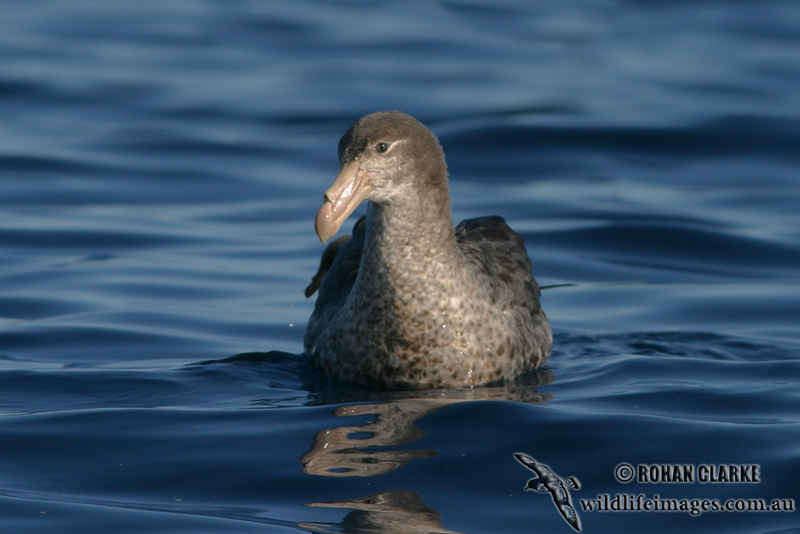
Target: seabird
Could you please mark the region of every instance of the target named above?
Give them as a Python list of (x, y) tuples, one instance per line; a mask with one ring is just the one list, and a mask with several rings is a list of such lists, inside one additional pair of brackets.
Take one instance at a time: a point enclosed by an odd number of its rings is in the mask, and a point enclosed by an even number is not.
[(529, 480), (524, 489), (537, 491), (543, 493), (550, 493), (556, 507), (564, 518), (576, 531), (581, 532), (580, 520), (570, 498), (569, 489), (580, 489), (580, 483), (575, 477), (571, 477), (567, 480), (559, 477), (547, 465), (539, 463), (533, 458), (521, 453), (514, 453), (514, 457), (538, 476)]
[(324, 251), (318, 272), (306, 290), (306, 297), (320, 291), (304, 337), (304, 351), (319, 368), (339, 381), (392, 389), (466, 387), (509, 378), (546, 362), (552, 345), (551, 329), (539, 302), (540, 293), (522, 237), (508, 227), (502, 217), (490, 216), (466, 220), (453, 227), (445, 155), (435, 135), (418, 120), (397, 110), (365, 115), (347, 131), (338, 143), (340, 171), (332, 186), (324, 193), (324, 202), (315, 219), (315, 229), (322, 243), (330, 239), (361, 202), (368, 200), (367, 214), (354, 225), (353, 235), (336, 238)]

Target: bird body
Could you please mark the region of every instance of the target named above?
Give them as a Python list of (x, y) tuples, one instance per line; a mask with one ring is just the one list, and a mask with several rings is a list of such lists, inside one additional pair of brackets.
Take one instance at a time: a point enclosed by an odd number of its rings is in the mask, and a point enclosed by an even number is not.
[(539, 303), (539, 292), (522, 237), (511, 230), (499, 216), (466, 220), (453, 228), (445, 157), (434, 135), (414, 118), (399, 112), (382, 112), (363, 117), (345, 135), (339, 143), (341, 174), (327, 192), (315, 224), (321, 240), (328, 240), (361, 200), (369, 200), (366, 216), (356, 223), (351, 239), (339, 238), (326, 249), (319, 272), (306, 293), (320, 292), (305, 334), (305, 350), (317, 366), (338, 380), (379, 387), (404, 388), (472, 386), (515, 376), (546, 361), (552, 341), (549, 325)]

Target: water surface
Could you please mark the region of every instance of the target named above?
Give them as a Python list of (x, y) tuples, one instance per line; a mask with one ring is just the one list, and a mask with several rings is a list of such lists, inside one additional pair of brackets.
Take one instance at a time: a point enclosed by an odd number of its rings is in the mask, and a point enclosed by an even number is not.
[[(800, 473), (800, 331), (800, 155), (800, 7), (794, 2), (519, 2), (220, 2), (184, 0), (109, 3), (83, 1), (1, 5), (0, 25), (0, 523), (8, 532), (433, 532), (573, 532), (547, 495), (523, 489), (532, 475), (511, 456), (521, 451), (582, 486), (570, 492), (584, 532), (796, 532), (797, 513), (590, 512), (579, 501), (628, 494), (680, 499), (797, 499)], [(322, 250), (311, 226), (323, 192), (335, 176), (337, 139), (361, 114), (399, 108), (423, 120), (439, 136), (448, 158), (455, 219), (501, 214), (526, 240), (556, 339), (551, 363), (510, 383), (458, 391), (382, 392), (330, 383), (302, 358), (302, 333), (314, 304), (302, 296)], [(760, 483), (621, 484), (614, 476), (618, 464), (758, 464)]]

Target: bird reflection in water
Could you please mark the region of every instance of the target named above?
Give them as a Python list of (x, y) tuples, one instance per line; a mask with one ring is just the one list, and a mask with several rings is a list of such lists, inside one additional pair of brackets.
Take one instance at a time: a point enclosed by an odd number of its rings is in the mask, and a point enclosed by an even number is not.
[[(366, 477), (388, 473), (415, 459), (433, 456), (437, 451), (426, 449), (402, 449), (388, 450), (384, 448), (401, 446), (421, 438), (425, 433), (416, 426), (415, 422), (422, 417), (442, 409), (454, 401), (438, 399), (411, 399), (401, 402), (345, 406), (336, 409), (333, 415), (340, 416), (376, 415), (373, 421), (361, 426), (343, 426), (320, 431), (315, 437), (312, 448), (301, 458), (304, 473), (316, 475), (339, 477)], [(379, 447), (384, 449), (374, 450)]]
[[(302, 469), (305, 474), (330, 477), (369, 477), (389, 473), (416, 459), (434, 456), (439, 452), (431, 449), (398, 448), (422, 438), (426, 433), (415, 425), (422, 418), (457, 403), (490, 400), (537, 404), (551, 399), (553, 395), (537, 393), (536, 388), (552, 383), (554, 376), (547, 367), (534, 370), (503, 386), (441, 390), (376, 393), (375, 398), (362, 400), (384, 400), (380, 402), (340, 406), (333, 412), (336, 417), (375, 416), (372, 420), (360, 426), (346, 425), (320, 431), (315, 437), (311, 449), (301, 457)], [(347, 508), (351, 510), (339, 524), (302, 523), (301, 527), (312, 532), (384, 533), (416, 532), (445, 533), (455, 532), (442, 527), (439, 512), (424, 504), (422, 495), (401, 489), (374, 493), (367, 496), (346, 500), (307, 504), (316, 508)]]
[(337, 533), (346, 532), (352, 534), (380, 534), (418, 533), (459, 534), (458, 532), (446, 529), (442, 525), (442, 518), (439, 512), (423, 503), (422, 495), (411, 491), (392, 490), (374, 493), (357, 499), (339, 501), (307, 504), (311, 507), (343, 508), (352, 510), (336, 525), (302, 523), (298, 525), (305, 530), (317, 533)]

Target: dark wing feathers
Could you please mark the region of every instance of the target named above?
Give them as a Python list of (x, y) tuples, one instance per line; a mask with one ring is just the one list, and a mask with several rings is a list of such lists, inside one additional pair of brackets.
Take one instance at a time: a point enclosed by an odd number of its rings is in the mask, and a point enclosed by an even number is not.
[(514, 231), (507, 225), (501, 216), (487, 216), (462, 221), (455, 229), (458, 246), (465, 258), (481, 272), (487, 276), (496, 292), (498, 301), (528, 308), (533, 315), (540, 311), (539, 298), (540, 290), (532, 275), (532, 265), (526, 250), (523, 237)]
[[(331, 302), (342, 304), (355, 281), (360, 264), (365, 235), (365, 218), (363, 215), (354, 226), (352, 236), (348, 235), (341, 236), (329, 244), (323, 252), (318, 272), (314, 276), (311, 283), (305, 290), (306, 298), (310, 296), (325, 283), (325, 290), (320, 292), (318, 300), (323, 299), (322, 303), (318, 302), (317, 307), (324, 306)], [(332, 273), (330, 277), (326, 276), (328, 272)]]
[(340, 248), (351, 239), (351, 235), (342, 235), (330, 243), (324, 250), (322, 254), (319, 267), (317, 273), (312, 277), (312, 281), (306, 288), (304, 293), (307, 298), (311, 296), (321, 285), (326, 273), (328, 272)]

